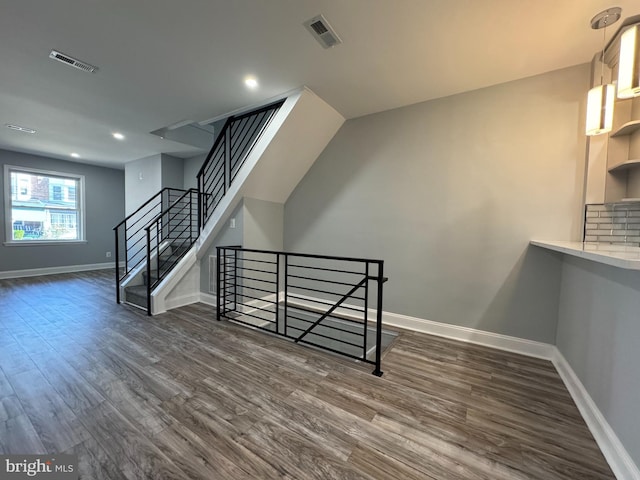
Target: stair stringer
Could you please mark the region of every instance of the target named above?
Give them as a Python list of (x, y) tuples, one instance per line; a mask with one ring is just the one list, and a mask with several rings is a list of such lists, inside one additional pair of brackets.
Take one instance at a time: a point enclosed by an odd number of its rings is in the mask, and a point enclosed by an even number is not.
[[(279, 203), (284, 203), (344, 122), (345, 118), (307, 87), (303, 87), (290, 94), (250, 153), (227, 192), (214, 211), (193, 247), (152, 293), (152, 314), (162, 313), (166, 310), (198, 301), (200, 291), (199, 278), (200, 261), (241, 200), (246, 197)], [(194, 269), (197, 265), (197, 281)]]

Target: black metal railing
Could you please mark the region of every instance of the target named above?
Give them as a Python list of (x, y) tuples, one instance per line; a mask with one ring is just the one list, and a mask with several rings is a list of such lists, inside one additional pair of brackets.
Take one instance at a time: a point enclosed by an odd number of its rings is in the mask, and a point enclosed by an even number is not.
[[(129, 275), (141, 272), (146, 262), (147, 312), (151, 311), (150, 293), (170, 271), (197, 239), (201, 230), (223, 197), (258, 140), (284, 102), (282, 100), (251, 112), (229, 117), (226, 121), (197, 176), (198, 188), (187, 190), (164, 188), (115, 227), (116, 287), (117, 302), (121, 304), (121, 285)], [(125, 267), (121, 268), (119, 264), (123, 250)]]
[[(374, 375), (381, 375), (383, 285), (385, 280), (382, 260), (316, 255), (229, 247), (217, 247), (216, 287), (218, 320), (225, 318), (325, 350), (375, 365)], [(369, 304), (376, 304), (375, 318), (369, 318)]]
[(204, 226), (226, 193), (249, 154), (262, 134), (284, 102), (282, 100), (251, 112), (236, 116), (232, 116), (227, 119), (221, 132), (217, 137), (212, 148), (197, 175), (197, 182), (201, 203), (199, 210), (200, 214), (199, 225)]
[[(149, 199), (135, 211), (113, 228), (115, 235), (115, 257), (116, 291), (117, 302), (121, 303), (120, 290), (121, 283), (129, 275), (139, 269), (146, 260), (146, 239), (145, 228), (154, 218), (184, 195), (186, 190), (170, 188), (164, 188)], [(124, 261), (124, 268), (120, 267), (120, 261)]]
[(168, 274), (177, 264), (188, 251), (198, 238), (199, 230), (197, 221), (198, 217), (198, 193), (196, 189), (189, 189), (179, 198), (149, 222), (145, 228), (146, 246), (146, 266), (145, 277), (147, 304), (147, 312), (151, 316), (151, 292)]

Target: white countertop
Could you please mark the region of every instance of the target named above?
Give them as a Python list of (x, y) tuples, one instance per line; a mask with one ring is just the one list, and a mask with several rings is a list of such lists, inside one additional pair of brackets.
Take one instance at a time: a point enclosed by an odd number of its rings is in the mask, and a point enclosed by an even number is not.
[(561, 241), (545, 241), (533, 240), (529, 243), (533, 245), (601, 263), (625, 269), (640, 270), (640, 247), (623, 246), (617, 245)]

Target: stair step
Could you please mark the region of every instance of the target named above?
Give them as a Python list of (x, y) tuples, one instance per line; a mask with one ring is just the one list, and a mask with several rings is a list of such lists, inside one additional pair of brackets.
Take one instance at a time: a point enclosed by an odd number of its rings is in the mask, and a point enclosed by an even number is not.
[(144, 285), (137, 285), (133, 286), (128, 286), (125, 288), (125, 292), (135, 295), (142, 296), (146, 298), (147, 291), (147, 287)]
[[(151, 281), (152, 283), (156, 281), (158, 278), (158, 274), (156, 270), (152, 270), (151, 273)], [(146, 286), (147, 282), (147, 272), (143, 270), (142, 275), (143, 284)]]
[(170, 253), (161, 253), (160, 256), (160, 260), (165, 261), (170, 260), (174, 261), (180, 259), (186, 251), (186, 249), (178, 249), (180, 250), (175, 250)]
[(163, 262), (167, 264), (171, 264), (176, 263), (182, 258), (180, 255), (173, 254), (167, 257), (161, 257), (161, 262)]
[[(157, 270), (152, 270), (151, 273), (151, 279), (152, 283), (159, 279)], [(144, 285), (146, 285), (147, 279), (147, 274), (146, 270), (142, 272), (142, 278)], [(172, 269), (166, 268), (162, 268), (161, 271), (163, 275), (165, 275)]]
[(146, 285), (137, 285), (133, 286), (129, 286), (125, 287), (125, 298), (127, 302), (135, 305), (145, 309), (147, 308), (147, 289)]

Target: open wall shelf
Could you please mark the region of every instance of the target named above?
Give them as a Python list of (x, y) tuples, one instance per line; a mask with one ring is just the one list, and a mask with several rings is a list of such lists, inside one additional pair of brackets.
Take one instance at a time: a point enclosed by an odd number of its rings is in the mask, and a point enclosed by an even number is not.
[[(640, 96), (629, 98), (614, 98), (613, 119), (613, 130), (606, 134), (589, 137), (589, 147), (587, 153), (587, 173), (585, 195), (586, 203), (599, 203), (610, 204), (636, 202), (640, 199)], [(631, 24), (640, 23), (640, 15), (624, 19), (624, 24), (618, 30), (607, 47), (604, 56), (599, 52), (595, 54), (591, 62), (592, 86), (608, 83), (615, 83), (619, 70), (620, 35)]]
[(607, 169), (609, 173), (619, 172), (633, 167), (640, 166), (640, 159), (630, 159), (625, 161), (611, 167)]
[(617, 137), (630, 135), (634, 133), (640, 129), (640, 120), (633, 120), (626, 123), (619, 128), (615, 131), (610, 134), (610, 137)]
[(614, 117), (614, 124), (620, 126), (605, 137), (605, 166), (604, 203), (627, 202), (636, 201), (640, 196), (640, 96), (630, 99), (619, 99), (615, 100)]

